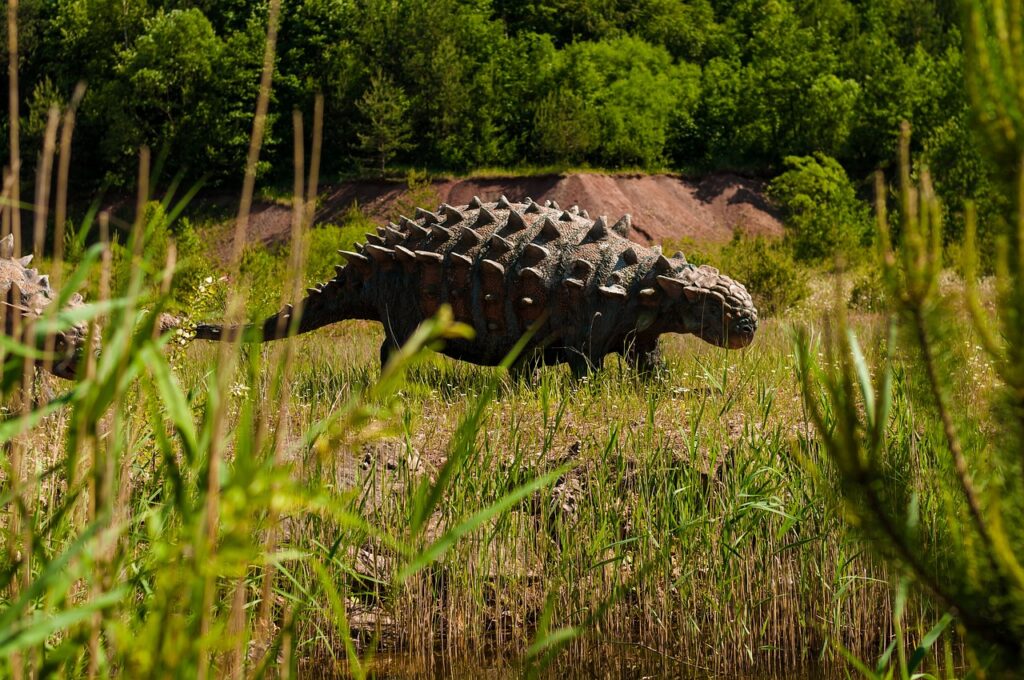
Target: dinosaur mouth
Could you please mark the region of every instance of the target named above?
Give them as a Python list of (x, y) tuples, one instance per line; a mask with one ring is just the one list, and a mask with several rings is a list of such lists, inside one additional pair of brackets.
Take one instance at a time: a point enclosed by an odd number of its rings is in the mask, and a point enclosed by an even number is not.
[(754, 332), (749, 332), (745, 333), (733, 333), (728, 336), (726, 346), (730, 349), (741, 349), (749, 345), (753, 340), (754, 336)]
[(733, 325), (732, 329), (727, 329), (725, 336), (725, 341), (724, 346), (730, 349), (741, 349), (751, 344), (755, 334), (757, 323), (752, 319), (746, 318)]

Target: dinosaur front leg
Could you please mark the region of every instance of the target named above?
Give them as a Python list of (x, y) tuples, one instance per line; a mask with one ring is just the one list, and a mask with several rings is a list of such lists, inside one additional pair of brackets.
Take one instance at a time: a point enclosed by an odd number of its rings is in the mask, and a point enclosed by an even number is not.
[(627, 348), (625, 355), (626, 362), (643, 377), (655, 377), (668, 369), (661, 352), (657, 337), (646, 338), (636, 338)]

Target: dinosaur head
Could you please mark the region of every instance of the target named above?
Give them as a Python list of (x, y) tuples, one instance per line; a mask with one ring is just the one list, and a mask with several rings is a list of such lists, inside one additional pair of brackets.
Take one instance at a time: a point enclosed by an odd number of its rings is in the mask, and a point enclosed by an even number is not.
[(680, 269), (657, 277), (658, 282), (669, 298), (669, 329), (676, 332), (691, 333), (714, 345), (731, 349), (743, 348), (751, 343), (758, 325), (757, 311), (749, 294), (743, 285), (721, 274), (714, 267), (686, 265)]

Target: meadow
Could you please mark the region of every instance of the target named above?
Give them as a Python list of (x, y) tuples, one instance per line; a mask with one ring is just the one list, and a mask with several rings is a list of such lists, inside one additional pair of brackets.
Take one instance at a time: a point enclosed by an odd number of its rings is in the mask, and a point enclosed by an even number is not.
[[(160, 173), (169, 156), (140, 147), (133, 216), (122, 223), (110, 209), (68, 209), (72, 135), (83, 89), (65, 106), (32, 94), (43, 149), (36, 162), (35, 204), (23, 201), (18, 123), (18, 2), (9, 2), (7, 24), (11, 162), (4, 174), (2, 225), (51, 277), (58, 298), (44, 310), (25, 310), (4, 298), (0, 357), (0, 676), (39, 677), (643, 677), (1012, 678), (1024, 662), (1024, 507), (1024, 154), (1021, 2), (964, 3), (964, 50), (942, 53), (964, 71), (975, 130), (949, 133), (971, 144), (959, 160), (984, 159), (985, 202), (942, 205), (957, 189), (914, 157), (908, 124), (877, 153), (898, 149), (897, 169), (858, 192), (839, 162), (823, 154), (789, 159), (770, 192), (786, 206), (787, 235), (777, 243), (735, 241), (717, 251), (695, 253), (748, 281), (766, 316), (751, 346), (729, 353), (688, 337), (665, 338), (666, 370), (643, 377), (615, 359), (584, 381), (555, 366), (525, 374), (455, 363), (430, 351), (467, 331), (445, 307), (380, 368), (380, 327), (355, 321), (266, 345), (191, 342), (197, 320), (258, 318), (330, 271), (332, 248), (349, 245), (366, 223), (355, 210), (346, 225), (314, 225), (324, 134), (325, 98), (315, 95), (310, 135), (300, 110), (293, 111), (292, 241), (278, 254), (246, 243), (247, 224), (268, 135), (280, 2), (270, 1), (266, 26), (249, 21), (248, 68), (231, 73), (257, 101), (252, 117), (202, 115), (253, 125), (249, 137), (230, 136), (234, 162), (249, 145), (238, 205), (230, 258), (213, 261), (203, 215), (184, 215), (199, 186)], [(157, 82), (180, 21), (219, 59), (232, 57), (200, 9), (154, 13), (131, 18), (146, 30), (120, 55), (147, 77), (110, 81), (139, 88)], [(90, 336), (75, 382), (60, 381), (44, 372), (53, 330), (86, 323)], [(916, 94), (916, 78), (893, 81), (902, 94)], [(88, 291), (89, 305), (65, 307), (77, 290)], [(253, 82), (258, 46), (264, 51), (258, 93)], [(70, 17), (104, 29), (86, 10)], [(127, 95), (112, 84), (102, 102)], [(941, 33), (960, 39), (947, 16)], [(240, 93), (229, 108), (252, 108)], [(874, 227), (865, 197), (875, 196)], [(163, 312), (177, 314), (170, 333)]]
[[(470, 366), (412, 349), (381, 376), (377, 363), (380, 328), (363, 322), (347, 322), (312, 335), (225, 355), (222, 346), (174, 341), (162, 354), (143, 325), (127, 358), (105, 351), (70, 400), (12, 438), (11, 473), (23, 476), (4, 501), (10, 593), (5, 615), (8, 670), (157, 676), (208, 666), (211, 673), (329, 675), (401, 668), (394, 677), (428, 676), (437, 669), (587, 676), (599, 668), (617, 678), (649, 671), (675, 676), (846, 677), (849, 656), (873, 660), (892, 652), (894, 639), (914, 648), (943, 615), (868, 553), (863, 539), (848, 523), (828, 463), (805, 409), (794, 351), (797, 325), (823, 329), (839, 282), (822, 278), (817, 295), (787, 320), (769, 318), (748, 350), (727, 353), (690, 337), (672, 336), (666, 344), (668, 372), (654, 379), (641, 377), (611, 357), (604, 370), (581, 384), (557, 367), (512, 379), (504, 370)], [(910, 370), (895, 382), (894, 452), (909, 458), (915, 476), (927, 477), (935, 468), (927, 418), (916, 414)], [(964, 654), (958, 637), (948, 633), (923, 659), (930, 667), (961, 668)], [(868, 348), (886, 345), (886, 324), (879, 314), (861, 313), (852, 322)], [(924, 495), (922, 524), (939, 521), (940, 505)], [(985, 398), (986, 382), (963, 385), (974, 404)], [(36, 378), (34, 390), (68, 388), (53, 378)]]

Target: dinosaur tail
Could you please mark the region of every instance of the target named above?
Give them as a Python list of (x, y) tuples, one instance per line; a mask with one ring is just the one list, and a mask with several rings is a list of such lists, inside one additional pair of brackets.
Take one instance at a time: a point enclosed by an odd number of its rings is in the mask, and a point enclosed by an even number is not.
[(345, 319), (356, 318), (366, 318), (354, 306), (346, 301), (344, 294), (352, 291), (342, 291), (342, 282), (338, 277), (321, 286), (308, 289), (308, 295), (297, 305), (287, 305), (277, 313), (265, 319), (262, 323), (233, 325), (199, 324), (195, 330), (195, 339), (215, 341), (233, 341), (240, 337), (253, 337), (262, 343), (308, 332)]

